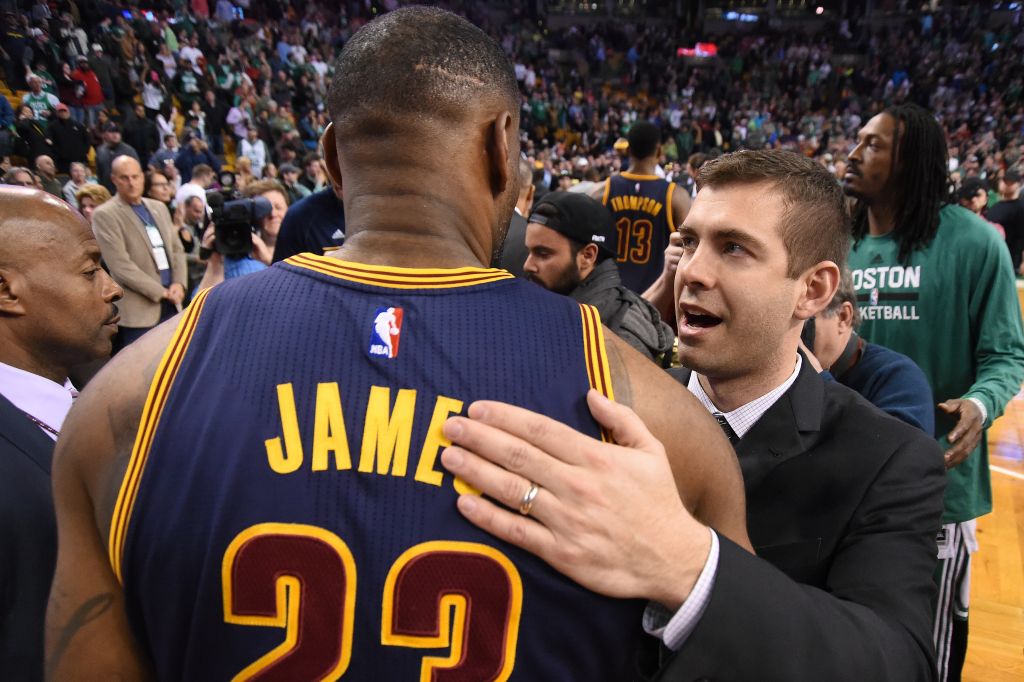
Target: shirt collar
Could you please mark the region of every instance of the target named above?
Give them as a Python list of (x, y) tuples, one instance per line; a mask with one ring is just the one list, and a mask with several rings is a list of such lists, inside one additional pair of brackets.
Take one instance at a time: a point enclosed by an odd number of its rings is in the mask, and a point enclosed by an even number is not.
[(687, 387), (694, 396), (713, 414), (721, 414), (739, 438), (743, 438), (763, 415), (793, 384), (796, 380), (802, 367), (802, 359), (798, 353), (794, 370), (785, 382), (776, 388), (736, 409), (728, 412), (723, 412), (715, 406), (704, 390), (699, 381), (699, 376), (697, 372), (691, 372)]
[[(73, 398), (79, 394), (69, 380), (65, 380), (63, 386), (41, 376), (5, 364), (0, 362), (0, 393), (19, 409), (54, 429), (59, 431), (67, 414), (71, 407)], [(43, 429), (46, 434), (54, 438), (53, 434)]]

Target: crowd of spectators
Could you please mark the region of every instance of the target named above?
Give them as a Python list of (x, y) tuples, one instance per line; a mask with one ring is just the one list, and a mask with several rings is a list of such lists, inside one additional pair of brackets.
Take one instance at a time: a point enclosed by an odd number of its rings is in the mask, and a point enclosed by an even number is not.
[[(531, 2), (503, 3), (500, 9), (456, 0), (444, 3), (489, 31), (512, 58), (522, 91), (522, 137), (540, 192), (599, 181), (622, 165), (621, 143), (633, 121), (647, 118), (661, 127), (665, 141), (662, 166), (668, 177), (692, 190), (692, 174), (704, 159), (741, 148), (784, 148), (817, 158), (841, 179), (857, 128), (888, 104), (911, 101), (932, 109), (949, 136), (951, 181), (982, 180), (994, 205), (1001, 173), (1019, 162), (1024, 141), (1024, 35), (1016, 19), (993, 29), (981, 6), (957, 7), (880, 28), (863, 19), (830, 24), (816, 34), (766, 29), (708, 37), (679, 22), (606, 22), (549, 29)], [(279, 179), (292, 203), (329, 185), (316, 147), (328, 121), (324, 100), (333, 57), (355, 29), (400, 2), (297, 3), (278, 0), (194, 0), (187, 5), (156, 2), (150, 11), (120, 3), (37, 0), (27, 12), (6, 12), (0, 19), (0, 56), (7, 85), (23, 93), (16, 113), (0, 100), (0, 161), (6, 174), (14, 159), (56, 190), (37, 160), (51, 158), (66, 197), (73, 163), (90, 164), (99, 183), (114, 191), (108, 172), (113, 159), (125, 153), (164, 177), (174, 191), (191, 179), (192, 168), (201, 163), (214, 169), (214, 185), (234, 182), (237, 189), (260, 179)], [(717, 41), (717, 57), (682, 56), (677, 49), (707, 38)]]
[[(623, 575), (650, 560), (642, 551), (621, 552), (630, 536), (647, 548), (695, 545), (667, 594), (660, 584), (606, 595), (651, 600), (643, 621), (669, 671), (735, 665), (719, 647), (734, 641), (716, 635), (750, 623), (744, 641), (769, 642), (737, 677), (771, 669), (790, 679), (815, 679), (823, 661), (839, 672), (862, 650), (860, 677), (957, 680), (967, 639), (967, 606), (949, 595), (967, 595), (976, 519), (992, 510), (983, 432), (1020, 387), (1024, 345), (1007, 244), (1018, 272), (1024, 250), (1024, 206), (1020, 201), (1024, 122), (1020, 18), (995, 30), (976, 5), (920, 16), (899, 25), (846, 20), (814, 33), (767, 29), (715, 37), (717, 54), (701, 57), (678, 48), (709, 37), (683, 24), (610, 22), (548, 28), (537, 4), (452, 2), (445, 3), (488, 31), (510, 57), (521, 100), (520, 191), (509, 235), (518, 226), (527, 279), (595, 307), (614, 333), (659, 364), (671, 364), (673, 318), (681, 370), (648, 385), (636, 411), (647, 422), (686, 390), (711, 413), (706, 434), (679, 426), (643, 436), (678, 445), (682, 431), (729, 440), (739, 457), (749, 507), (729, 503), (731, 517), (750, 522), (734, 542), (684, 514), (674, 528), (648, 522), (655, 479), (670, 502), (717, 497), (677, 489), (668, 463), (646, 472), (580, 471), (621, 485), (623, 502), (566, 498), (565, 506), (605, 520), (568, 534), (581, 536), (622, 516), (627, 533), (606, 542)], [(285, 254), (287, 220), (321, 231), (310, 251), (345, 240), (340, 177), (344, 167), (349, 214), (364, 232), (344, 246), (345, 259), (390, 251), (355, 244), (376, 230), (406, 251), (393, 261), (448, 260), (451, 244), (409, 249), (447, 229), (493, 241), (500, 230), (472, 218), (509, 206), (512, 184), (495, 193), (462, 191), (487, 181), (475, 159), (488, 155), (491, 180), (512, 162), (472, 133), (484, 119), (499, 127), (518, 102), (507, 64), (491, 56), (459, 121), (443, 98), (482, 51), (499, 52), (496, 45), (470, 26), (426, 33), (430, 11), (395, 12), (377, 26), (405, 21), (415, 28), (357, 40), (384, 45), (377, 54), (350, 43), (331, 94), (333, 105), (375, 115), (333, 127), (346, 166), (318, 148), (329, 123), (325, 105), (333, 57), (360, 26), (402, 0), (361, 0), (334, 5), (277, 0), (191, 0), (144, 9), (98, 0), (36, 0), (27, 11), (0, 15), (0, 66), (17, 108), (0, 96), (0, 152), (4, 184), (36, 187), (77, 207), (91, 230), (63, 203), (12, 187), (0, 190), (0, 225), (15, 248), (60, 262), (63, 252), (41, 250), (13, 223), (42, 215), (92, 249), (76, 256), (75, 282), (89, 281), (99, 321), (115, 352), (184, 310), (190, 296), (228, 279), (260, 271)], [(435, 107), (408, 117), (392, 93), (359, 99), (365, 64), (388, 64), (392, 72), (447, 71), (443, 79), (407, 96)], [(621, 283), (617, 255), (635, 235), (656, 284), (633, 290)], [(838, 390), (840, 383), (868, 394), (885, 370), (904, 394), (875, 396), (878, 405), (925, 432), (905, 428)], [(615, 351), (605, 360), (625, 396), (654, 370)], [(408, 197), (425, 181), (441, 211), (417, 216), (419, 233), (402, 235)], [(600, 181), (610, 177), (602, 198), (613, 212), (621, 196), (650, 203), (667, 228), (602, 209)], [(795, 568), (790, 533), (816, 521), (811, 542), (822, 550), (813, 566)], [(597, 560), (557, 562), (525, 546), (589, 590)], [(74, 396), (69, 365), (51, 362), (44, 378), (62, 389), (62, 421)], [(519, 513), (527, 517), (542, 487), (545, 502), (569, 485), (537, 479), (520, 499)], [(247, 198), (245, 219), (221, 220), (215, 188)], [(945, 486), (946, 506), (939, 599), (931, 598), (937, 527)], [(399, 39), (441, 62), (381, 59)], [(60, 429), (0, 402), (0, 419), (24, 426), (23, 415), (55, 439)], [(779, 487), (849, 491), (826, 500), (777, 495)], [(222, 286), (215, 297), (256, 290), (289, 269), (274, 268), (245, 287)], [(55, 594), (64, 596), (73, 554), (62, 540)], [(480, 42), (455, 57), (437, 56), (438, 49), (471, 32)], [(54, 476), (63, 534), (68, 525), (67, 472)], [(820, 433), (822, 437), (761, 451), (782, 432)], [(776, 643), (813, 642), (821, 657), (796, 658)], [(653, 233), (672, 235), (662, 263), (650, 267)], [(20, 349), (41, 346), (26, 325), (7, 324)], [(88, 430), (73, 425), (60, 441), (87, 452)], [(133, 358), (127, 352), (98, 380), (119, 383)], [(392, 205), (366, 203), (380, 178), (387, 176)], [(668, 315), (650, 298), (674, 281)], [(102, 388), (78, 402), (79, 415), (104, 401)], [(225, 249), (226, 225), (239, 228), (241, 249)], [(951, 329), (945, 346), (920, 344), (937, 329)], [(842, 270), (850, 240), (848, 208), (855, 219), (849, 273)], [(9, 342), (0, 369), (20, 361)], [(876, 269), (896, 277), (861, 286)], [(697, 168), (706, 188), (690, 203)], [(864, 340), (858, 336), (858, 300), (864, 301)], [(397, 168), (394, 153), (423, 162)], [(927, 642), (935, 602), (934, 658)], [(443, 466), (470, 482), (449, 455)], [(405, 75), (381, 82), (414, 84), (419, 78)], [(159, 335), (134, 347), (152, 353)], [(77, 364), (95, 353), (64, 353)], [(50, 503), (48, 479), (36, 502)], [(797, 351), (800, 324), (809, 348)], [(990, 226), (945, 199), (988, 218)]]

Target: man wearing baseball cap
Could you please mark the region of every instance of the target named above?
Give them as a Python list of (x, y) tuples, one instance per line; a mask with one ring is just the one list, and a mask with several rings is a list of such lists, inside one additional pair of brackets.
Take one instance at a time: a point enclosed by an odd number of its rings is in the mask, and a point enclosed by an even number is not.
[(72, 163), (87, 163), (89, 150), (91, 146), (89, 134), (84, 125), (72, 118), (68, 107), (60, 102), (55, 108), (56, 114), (49, 122), (47, 128), (48, 135), (53, 142), (54, 156), (58, 171), (65, 174), (69, 173)]
[(111, 178), (111, 171), (113, 160), (120, 156), (129, 156), (139, 161), (139, 156), (136, 150), (122, 140), (121, 127), (115, 122), (108, 122), (102, 132), (104, 143), (97, 148), (95, 155), (98, 181), (113, 193), (117, 191)]
[(597, 201), (583, 194), (566, 192), (553, 192), (546, 195), (535, 205), (529, 218), (526, 234), (527, 258), (523, 268), (527, 278), (549, 290), (569, 296), (580, 302), (596, 307), (605, 325), (633, 347), (656, 362), (663, 363), (670, 359), (673, 337), (671, 329), (663, 322), (654, 306), (622, 285), (614, 256), (616, 233), (610, 212)]

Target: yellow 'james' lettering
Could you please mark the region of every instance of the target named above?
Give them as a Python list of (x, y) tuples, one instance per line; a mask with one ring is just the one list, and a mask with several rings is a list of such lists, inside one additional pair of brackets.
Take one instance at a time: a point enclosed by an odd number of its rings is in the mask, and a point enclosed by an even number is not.
[(376, 473), (384, 475), (390, 472), (393, 476), (406, 476), (416, 397), (416, 389), (403, 389), (399, 390), (393, 411), (389, 410), (390, 404), (390, 391), (388, 387), (372, 386), (366, 413), (358, 472), (369, 473), (376, 469)]
[(437, 486), (441, 486), (443, 479), (443, 473), (434, 469), (439, 450), (452, 444), (444, 435), (442, 429), (444, 423), (450, 415), (460, 413), (463, 407), (463, 401), (443, 396), (438, 396), (415, 473), (415, 480)]
[(312, 456), (312, 471), (325, 471), (328, 467), (329, 452), (334, 452), (334, 469), (339, 470), (348, 470), (352, 467), (338, 384), (333, 382), (330, 383), (319, 383), (317, 388)]
[(277, 385), (277, 395), (282, 427), (282, 433), (284, 437), (284, 450), (282, 450), (281, 437), (264, 440), (268, 461), (272, 470), (279, 474), (289, 474), (295, 472), (302, 464), (304, 458), (303, 454), (292, 383)]

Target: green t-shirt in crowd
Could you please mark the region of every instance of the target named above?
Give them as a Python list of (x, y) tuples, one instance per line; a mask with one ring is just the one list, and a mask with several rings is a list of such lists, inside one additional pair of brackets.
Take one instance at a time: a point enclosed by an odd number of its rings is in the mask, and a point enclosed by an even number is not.
[[(852, 247), (849, 262), (863, 320), (861, 334), (866, 339), (909, 356), (920, 366), (930, 383), (936, 403), (955, 398), (977, 398), (987, 409), (987, 428), (1020, 389), (1024, 376), (1024, 329), (1009, 252), (996, 231), (978, 216), (959, 206), (943, 207), (936, 237), (924, 248), (911, 253), (908, 263), (898, 262), (898, 243), (891, 234), (864, 238)], [(961, 465), (949, 471), (945, 500), (944, 523), (967, 521), (992, 511), (992, 500), (986, 436)], [(935, 435), (944, 449), (949, 447), (946, 437), (956, 420), (937, 408)]]

